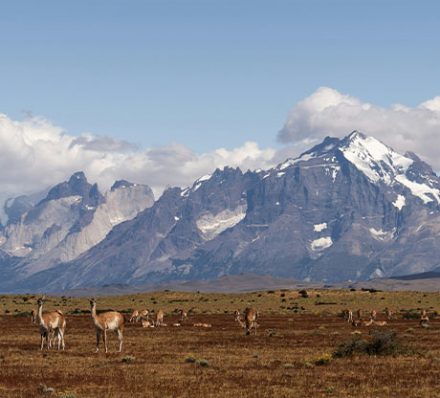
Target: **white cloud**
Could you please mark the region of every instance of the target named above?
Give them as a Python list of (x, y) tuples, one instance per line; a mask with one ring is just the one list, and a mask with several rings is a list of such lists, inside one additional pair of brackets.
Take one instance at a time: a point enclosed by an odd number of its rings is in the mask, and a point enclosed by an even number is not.
[(364, 102), (359, 99), (330, 88), (323, 87), (295, 105), (288, 117), (285, 125), (279, 134), (279, 139), (287, 145), (277, 150), (270, 148), (261, 148), (254, 142), (247, 142), (238, 148), (230, 149), (221, 148), (199, 155), (180, 143), (158, 148), (142, 149), (130, 143), (88, 133), (77, 136), (69, 135), (60, 127), (43, 118), (29, 117), (20, 122), (0, 113), (0, 204), (8, 197), (37, 192), (67, 179), (76, 171), (84, 170), (90, 182), (98, 182), (102, 190), (107, 189), (117, 178), (150, 185), (158, 197), (166, 186), (189, 186), (199, 177), (225, 166), (240, 167), (243, 171), (260, 168), (266, 169), (293, 156), (319, 142), (327, 135), (341, 137), (356, 129), (379, 139), (401, 152), (411, 150), (427, 160), (436, 170), (440, 170), (440, 158), (437, 153), (440, 142), (440, 97), (428, 100), (416, 107), (409, 107), (397, 104), (386, 108)]
[(198, 155), (183, 145), (175, 144), (165, 147), (149, 149), (140, 149), (129, 143), (91, 134), (76, 136), (66, 134), (63, 129), (42, 118), (32, 117), (22, 121), (15, 121), (0, 113), (0, 199), (4, 200), (8, 197), (36, 192), (65, 180), (74, 172), (82, 169), (91, 182), (98, 182), (101, 188), (106, 189), (117, 179), (126, 179), (133, 182), (145, 183), (151, 186), (157, 196), (168, 186), (184, 186), (191, 185), (195, 179), (216, 169), (227, 165), (244, 169), (273, 166), (274, 149), (260, 149), (255, 142), (246, 142), (241, 147), (230, 150), (222, 148)]
[(398, 104), (387, 107), (382, 107), (362, 101), (355, 97), (341, 93), (332, 88), (322, 87), (306, 98), (296, 104), (289, 114), (286, 122), (278, 137), (283, 143), (293, 143), (299, 150), (321, 141), (326, 136), (342, 137), (354, 130), (358, 130), (379, 139), (399, 152), (413, 151), (420, 156), (436, 169), (440, 170), (440, 158), (437, 153), (440, 142), (440, 96), (422, 103), (414, 108)]

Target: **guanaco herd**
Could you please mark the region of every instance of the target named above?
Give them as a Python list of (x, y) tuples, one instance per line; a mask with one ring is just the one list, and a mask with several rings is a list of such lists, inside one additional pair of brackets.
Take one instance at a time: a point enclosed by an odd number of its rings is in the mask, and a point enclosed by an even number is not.
[[(356, 312), (356, 318), (353, 317), (353, 312), (349, 309), (343, 310), (342, 314), (344, 319), (350, 324), (354, 327), (365, 326), (383, 326), (387, 325), (388, 321), (392, 321), (394, 314), (389, 308), (385, 308), (384, 312), (387, 320), (377, 320), (377, 310), (370, 311), (366, 320), (362, 320), (362, 312), (359, 308)], [(420, 316), (420, 326), (425, 327), (429, 327), (429, 317), (427, 314), (426, 310), (422, 310)]]
[[(56, 341), (58, 350), (65, 349), (64, 335), (66, 326), (66, 320), (62, 311), (58, 310), (47, 312), (43, 312), (44, 297), (37, 300), (37, 311), (33, 310), (31, 313), (31, 321), (39, 325), (40, 335), (40, 350), (43, 350), (45, 345), (49, 350), (52, 346), (55, 339)], [(109, 311), (98, 314), (96, 310), (96, 301), (93, 297), (90, 302), (91, 315), (94, 323), (96, 334), (96, 352), (98, 352), (101, 339), (106, 353), (108, 352), (108, 343), (107, 332), (116, 332), (119, 342), (119, 352), (122, 352), (123, 340), (123, 334), (125, 322), (124, 317), (120, 312), (114, 311)], [(150, 312), (147, 310), (134, 310), (129, 319), (129, 323), (141, 322), (142, 327), (163, 327), (168, 325), (164, 323), (165, 312), (160, 308), (154, 315), (154, 319), (150, 320)], [(235, 319), (245, 330), (246, 335), (250, 334), (251, 329), (254, 329), (256, 335), (258, 312), (252, 308), (246, 308), (243, 314), (243, 320), (241, 314), (238, 310), (234, 312)], [(175, 327), (179, 327), (188, 318), (188, 313), (182, 309), (177, 310), (179, 317), (178, 322), (171, 324)], [(194, 323), (192, 327), (211, 328), (212, 324), (202, 323)]]
[[(37, 311), (33, 310), (31, 313), (32, 322), (39, 324), (40, 336), (40, 350), (43, 350), (45, 345), (49, 350), (55, 342), (58, 350), (65, 349), (64, 337), (66, 326), (66, 320), (62, 311), (58, 310), (47, 312), (43, 312), (44, 297), (37, 300)], [(96, 310), (96, 301), (93, 297), (90, 302), (91, 315), (94, 323), (96, 334), (96, 352), (98, 352), (101, 339), (106, 353), (108, 352), (108, 343), (107, 332), (116, 332), (119, 342), (119, 352), (122, 352), (124, 326), (125, 322), (124, 317), (120, 312), (114, 311), (109, 311), (98, 314)], [(356, 310), (356, 317), (353, 316), (353, 311), (349, 309), (343, 310), (342, 314), (345, 320), (354, 327), (365, 326), (386, 326), (387, 322), (393, 319), (393, 312), (387, 308), (384, 310), (387, 321), (383, 320), (381, 321), (377, 320), (377, 313), (375, 309), (368, 313), (367, 319), (362, 319), (362, 310)], [(147, 310), (134, 310), (129, 319), (129, 323), (141, 322), (142, 328), (155, 327), (163, 327), (168, 325), (164, 323), (165, 312), (160, 308), (154, 315), (153, 319), (150, 320), (151, 313)], [(240, 326), (245, 329), (245, 335), (250, 335), (252, 330), (257, 334), (259, 312), (255, 308), (247, 307), (242, 314), (238, 309), (234, 313), (234, 319)], [(181, 309), (176, 311), (179, 316), (178, 321), (172, 324), (175, 327), (180, 327), (187, 318), (189, 313)], [(420, 316), (420, 325), (423, 327), (429, 327), (429, 319), (426, 310), (422, 310)], [(211, 328), (212, 324), (202, 323), (194, 323), (192, 327), (207, 328)]]

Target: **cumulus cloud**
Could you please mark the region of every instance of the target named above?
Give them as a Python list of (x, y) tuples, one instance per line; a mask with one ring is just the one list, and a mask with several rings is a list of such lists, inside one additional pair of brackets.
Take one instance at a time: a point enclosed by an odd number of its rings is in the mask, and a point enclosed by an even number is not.
[(438, 152), (440, 137), (440, 97), (428, 100), (413, 108), (398, 104), (388, 107), (382, 107), (365, 102), (355, 97), (341, 93), (334, 89), (323, 87), (296, 104), (291, 111), (283, 128), (278, 135), (279, 140), (285, 144), (282, 148), (260, 148), (256, 142), (247, 142), (235, 149), (220, 148), (200, 155), (184, 145), (177, 143), (163, 147), (143, 149), (128, 142), (87, 133), (76, 136), (67, 134), (63, 128), (43, 118), (29, 115), (24, 120), (16, 121), (0, 113), (0, 204), (9, 197), (38, 192), (69, 178), (74, 171), (84, 171), (91, 182), (97, 182), (103, 191), (107, 189), (118, 179), (126, 179), (133, 182), (149, 184), (157, 198), (167, 186), (189, 186), (199, 177), (225, 166), (239, 167), (243, 170), (260, 168), (266, 169), (309, 148), (323, 139), (326, 135), (341, 137), (356, 129), (373, 136), (401, 152), (411, 150), (429, 162), (436, 170), (440, 170), (440, 158)]
[(440, 142), (440, 96), (426, 101), (415, 107), (410, 107), (398, 104), (386, 108), (365, 102), (357, 98), (327, 87), (322, 87), (306, 98), (296, 104), (290, 112), (286, 122), (278, 136), (279, 140), (284, 143), (290, 143), (298, 148), (303, 149), (322, 140), (326, 136), (342, 137), (354, 130), (358, 130), (375, 137), (400, 152), (413, 151), (423, 158), (436, 169), (440, 170), (440, 158), (437, 153)]
[(0, 113), (0, 199), (4, 200), (8, 197), (36, 192), (65, 180), (75, 171), (84, 170), (90, 182), (97, 182), (104, 191), (117, 179), (126, 179), (131, 181), (150, 185), (157, 196), (168, 186), (187, 186), (192, 184), (195, 179), (216, 169), (227, 165), (241, 168), (245, 170), (260, 167), (267, 168), (273, 166), (274, 149), (262, 149), (254, 142), (246, 142), (241, 147), (230, 150), (222, 148), (206, 153), (198, 154), (183, 145), (177, 144), (159, 148), (141, 149), (130, 143), (116, 140), (112, 138), (85, 134), (78, 136), (69, 135), (60, 127), (43, 118), (29, 117), (22, 121), (16, 121)]

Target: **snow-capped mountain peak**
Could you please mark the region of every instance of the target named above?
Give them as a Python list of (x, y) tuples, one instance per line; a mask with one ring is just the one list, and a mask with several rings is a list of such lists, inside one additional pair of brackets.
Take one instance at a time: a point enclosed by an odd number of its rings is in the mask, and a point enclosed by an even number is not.
[[(403, 155), (383, 143), (377, 139), (357, 131), (354, 131), (346, 137), (342, 139), (327, 137), (319, 144), (295, 158), (291, 158), (280, 164), (273, 170), (277, 172), (277, 176), (281, 176), (291, 167), (308, 167), (310, 161), (321, 159), (319, 164), (332, 170), (328, 174), (334, 181), (338, 166), (336, 164), (341, 157), (346, 160), (374, 184), (385, 184), (393, 189), (398, 188), (398, 192), (408, 190), (410, 194), (419, 198), (426, 204), (433, 202), (440, 205), (440, 184), (438, 178), (429, 166), (422, 161), (414, 154), (409, 152)], [(402, 208), (403, 199), (399, 199), (397, 208)], [(265, 176), (270, 176), (270, 170)], [(315, 167), (320, 166), (315, 163)]]
[[(340, 149), (346, 159), (350, 162), (373, 182), (377, 183), (382, 182), (391, 186), (402, 185), (410, 191), (412, 195), (418, 197), (425, 203), (435, 202), (440, 205), (440, 185), (438, 180), (432, 171), (427, 169), (417, 156), (410, 154), (402, 155), (380, 141), (370, 136), (355, 131), (343, 140)], [(425, 172), (414, 173), (412, 169), (415, 167)]]
[(364, 134), (354, 131), (341, 142), (340, 149), (346, 159), (352, 163), (357, 169), (365, 174), (371, 181), (376, 182), (381, 181), (387, 184), (391, 184), (397, 175), (404, 175), (413, 162), (413, 160), (400, 154), (378, 140), (372, 137), (366, 136)]

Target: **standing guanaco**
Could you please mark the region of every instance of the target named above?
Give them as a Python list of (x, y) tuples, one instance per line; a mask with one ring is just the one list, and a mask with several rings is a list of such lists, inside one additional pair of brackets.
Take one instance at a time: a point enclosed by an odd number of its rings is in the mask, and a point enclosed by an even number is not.
[(253, 308), (247, 307), (244, 312), (245, 328), (245, 335), (249, 335), (252, 328), (254, 328), (255, 334), (257, 333), (257, 329), (258, 323), (257, 325), (258, 311)]
[(420, 323), (421, 326), (429, 326), (429, 317), (426, 310), (424, 308), (421, 312)]
[(166, 326), (166, 324), (164, 322), (164, 311), (161, 309), (160, 309), (156, 312), (155, 316), (155, 320), (154, 323), (156, 327), (161, 326)]
[(239, 310), (235, 310), (234, 313), (234, 318), (236, 322), (238, 322), (241, 327), (245, 328), (246, 326), (241, 317), (241, 314)]
[(388, 320), (392, 320), (393, 314), (393, 313), (388, 307), (385, 309), (385, 313)]
[(36, 315), (36, 321), (39, 326), (40, 332), (40, 350), (43, 350), (45, 340), (48, 350), (51, 346), (52, 333), (54, 333), (58, 341), (58, 351), (61, 347), (64, 351), (65, 348), (64, 335), (66, 325), (66, 321), (64, 316), (62, 312), (58, 310), (53, 311), (44, 313), (42, 310), (44, 301), (42, 297), (37, 300), (38, 308)]
[(110, 311), (102, 313), (98, 315), (96, 312), (96, 301), (93, 297), (90, 301), (91, 311), (92, 316), (96, 329), (96, 352), (100, 351), (99, 350), (99, 344), (101, 336), (102, 335), (103, 340), (106, 354), (108, 351), (108, 347), (107, 332), (108, 330), (116, 332), (118, 334), (119, 346), (119, 352), (122, 352), (123, 336), (124, 322), (124, 318), (122, 314), (118, 312), (114, 311)]
[(179, 323), (182, 323), (185, 319), (186, 321), (188, 314), (187, 316), (187, 312), (182, 309), (181, 308), (178, 312), (180, 315)]
[(134, 310), (130, 318), (129, 317), (129, 322), (131, 323), (136, 322), (139, 316), (139, 312), (138, 310)]

